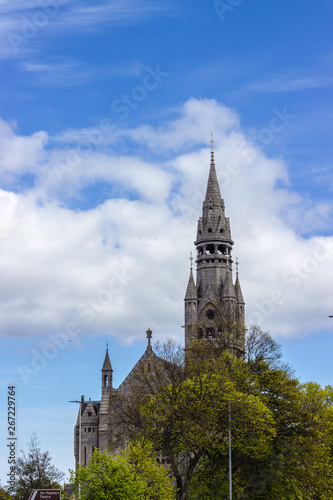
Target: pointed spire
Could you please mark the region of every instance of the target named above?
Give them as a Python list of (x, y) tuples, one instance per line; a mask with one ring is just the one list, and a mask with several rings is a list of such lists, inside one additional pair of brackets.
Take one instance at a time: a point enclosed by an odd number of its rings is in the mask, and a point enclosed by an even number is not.
[(102, 367), (102, 371), (113, 371), (112, 368), (108, 352), (108, 343), (107, 341), (106, 353), (103, 365)]
[(235, 288), (233, 284), (232, 275), (231, 270), (229, 266), (229, 254), (226, 255), (227, 259), (227, 264), (225, 280), (223, 284), (222, 297), (223, 298), (229, 298), (236, 299)]
[(191, 265), (190, 271), (190, 275), (189, 279), (185, 296), (185, 300), (196, 300), (197, 298), (197, 292), (195, 282), (194, 280), (192, 267)]
[(232, 276), (231, 271), (229, 267), (227, 267), (225, 280), (223, 286), (222, 294), (222, 298), (235, 299), (236, 299), (235, 290), (234, 286), (232, 282)]
[(214, 143), (211, 132), (211, 159), (209, 176), (207, 185), (205, 201), (206, 202), (211, 200), (214, 205), (218, 206), (222, 203), (221, 199), (221, 195), (215, 167), (214, 155), (213, 144)]
[(238, 273), (238, 268), (239, 264), (238, 262), (238, 258), (236, 258), (236, 274), (235, 291), (236, 297), (238, 304), (245, 304), (239, 280)]

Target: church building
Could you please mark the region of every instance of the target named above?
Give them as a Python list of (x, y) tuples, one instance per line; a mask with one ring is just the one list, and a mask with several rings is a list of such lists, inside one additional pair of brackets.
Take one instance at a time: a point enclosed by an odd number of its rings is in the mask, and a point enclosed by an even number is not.
[[(233, 262), (232, 252), (233, 242), (231, 236), (230, 221), (225, 215), (224, 201), (221, 197), (215, 166), (213, 146), (213, 140), (211, 140), (211, 155), (210, 168), (205, 198), (202, 209), (202, 215), (199, 219), (195, 244), (197, 253), (196, 264), (196, 282), (193, 275), (192, 260), (189, 279), (184, 300), (185, 304), (185, 350), (189, 349), (192, 341), (199, 335), (204, 338), (213, 338), (221, 333), (218, 329), (217, 316), (221, 314), (232, 315), (234, 324), (244, 325), (245, 317), (245, 305), (238, 275), (238, 263), (236, 258), (236, 279), (233, 283)], [(131, 384), (136, 378), (141, 366), (147, 366), (155, 356), (151, 344), (152, 333), (149, 328), (146, 333), (147, 337), (147, 348), (129, 374), (117, 389), (112, 387), (113, 371), (107, 347), (102, 369), (101, 392), (101, 401), (86, 400), (82, 397), (78, 416), (74, 431), (74, 451), (76, 466), (80, 463), (86, 466), (91, 459), (95, 447), (99, 448), (102, 452), (108, 448), (110, 432), (108, 427), (112, 410), (111, 394), (118, 394), (125, 395), (131, 392)], [(234, 336), (228, 339), (228, 349), (236, 355), (240, 356), (244, 355), (244, 332), (236, 327)]]

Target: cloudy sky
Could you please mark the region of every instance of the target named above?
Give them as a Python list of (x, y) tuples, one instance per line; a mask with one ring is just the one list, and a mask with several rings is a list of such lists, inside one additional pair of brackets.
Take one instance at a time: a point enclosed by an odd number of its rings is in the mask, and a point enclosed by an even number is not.
[(61, 470), (66, 471), (74, 465), (72, 440), (77, 406), (68, 400), (100, 397), (100, 373), (107, 340), (117, 387), (146, 348), (145, 330), (152, 328), (155, 341), (171, 336), (183, 341), (183, 300), (189, 273), (189, 261), (208, 176), (210, 156), (210, 135), (213, 131), (217, 172), (235, 245), (233, 255), (239, 258), (240, 279), (246, 303), (247, 320), (269, 330), (281, 344), (286, 358), (302, 381), (314, 380), (324, 385), (332, 382), (333, 316), (332, 125), (333, 44), (331, 34), (333, 6), (330, 0), (302, 2), (298, 0), (268, 2), (235, 0), (180, 0), (81, 0), (0, 0), (1, 24), (0, 47), (0, 314), (1, 361), (0, 370), (1, 404), (0, 482), (6, 485), (7, 463), (7, 386), (16, 384), (18, 449), (24, 448), (34, 430)]

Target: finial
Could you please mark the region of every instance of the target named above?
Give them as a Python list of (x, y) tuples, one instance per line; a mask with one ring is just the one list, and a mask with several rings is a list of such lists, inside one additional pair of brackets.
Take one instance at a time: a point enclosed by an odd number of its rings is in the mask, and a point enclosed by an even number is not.
[(238, 257), (236, 257), (236, 264), (235, 262), (236, 266), (236, 273), (238, 276), (238, 265), (239, 267)]
[(106, 351), (108, 354), (108, 340), (107, 338)]
[(190, 269), (192, 270), (193, 269), (192, 265), (193, 261), (192, 252), (191, 250), (189, 259), (190, 261)]
[(151, 344), (152, 332), (150, 328), (146, 331), (146, 335), (148, 340), (148, 347), (151, 347)]
[(211, 151), (213, 151), (213, 145), (214, 141), (213, 138), (213, 134), (211, 131), (211, 141), (210, 139), (211, 147)]
[(228, 252), (228, 247), (227, 250), (226, 256), (227, 262), (227, 268), (229, 265), (229, 258), (230, 256)]

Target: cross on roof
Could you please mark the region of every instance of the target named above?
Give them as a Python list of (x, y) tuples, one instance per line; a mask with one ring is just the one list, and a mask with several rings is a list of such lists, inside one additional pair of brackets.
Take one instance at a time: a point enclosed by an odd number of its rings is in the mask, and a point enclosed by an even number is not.
[(148, 340), (148, 346), (152, 345), (151, 344), (152, 332), (150, 328), (146, 331), (146, 335)]
[(190, 261), (190, 269), (192, 270), (193, 257), (192, 256), (192, 252), (191, 250), (189, 259)]

